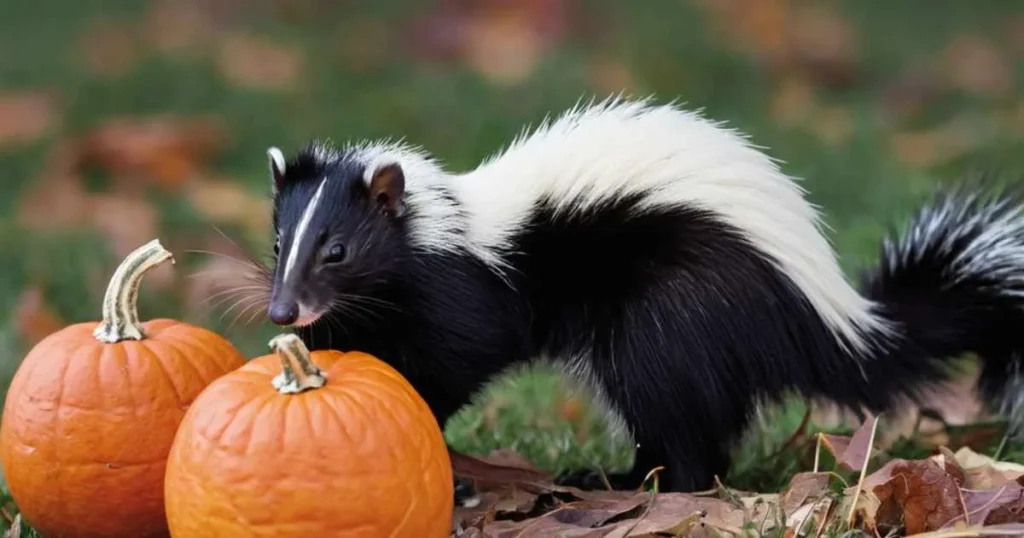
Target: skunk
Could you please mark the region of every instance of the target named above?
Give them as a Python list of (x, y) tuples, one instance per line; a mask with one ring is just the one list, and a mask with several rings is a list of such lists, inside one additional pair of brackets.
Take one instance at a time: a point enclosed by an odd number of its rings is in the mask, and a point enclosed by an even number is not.
[[(274, 258), (265, 285), (268, 319), (296, 331), (309, 347), (366, 351), (394, 365), (424, 397), (441, 426), (488, 382), (515, 365), (538, 360), (554, 361), (588, 386), (637, 444), (633, 470), (610, 477), (614, 488), (637, 487), (656, 466), (662, 491), (691, 491), (708, 488), (728, 471), (731, 451), (761, 404), (792, 392), (878, 413), (955, 375), (956, 358), (971, 351), (984, 361), (978, 389), (987, 400), (1021, 424), (1020, 368), (1024, 339), (1024, 220), (1019, 202), (1005, 193), (982, 195), (963, 188), (941, 193), (914, 216), (902, 234), (883, 241), (879, 265), (864, 275), (858, 291), (845, 279), (814, 208), (799, 185), (742, 134), (677, 106), (615, 97), (580, 105), (530, 131), (525, 130), (505, 149), (467, 173), (450, 173), (420, 148), (388, 140), (335, 147), (317, 140), (288, 160), (277, 147), (267, 150), (273, 193)], [(576, 473), (566, 483), (591, 483)]]

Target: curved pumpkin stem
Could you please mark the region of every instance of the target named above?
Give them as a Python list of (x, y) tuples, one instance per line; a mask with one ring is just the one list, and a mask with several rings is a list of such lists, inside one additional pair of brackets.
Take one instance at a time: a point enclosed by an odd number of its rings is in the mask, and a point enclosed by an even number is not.
[(282, 334), (275, 337), (269, 342), (269, 346), (278, 354), (282, 362), (282, 373), (272, 379), (273, 385), (281, 394), (293, 394), (324, 386), (327, 379), (326, 374), (311, 361), (310, 352), (299, 337), (294, 334)]
[(128, 254), (116, 270), (109, 282), (102, 305), (102, 320), (93, 332), (94, 337), (101, 342), (114, 343), (124, 340), (141, 340), (145, 337), (138, 314), (137, 301), (142, 278), (145, 273), (154, 267), (168, 260), (174, 263), (173, 255), (162, 246), (158, 239), (154, 239)]

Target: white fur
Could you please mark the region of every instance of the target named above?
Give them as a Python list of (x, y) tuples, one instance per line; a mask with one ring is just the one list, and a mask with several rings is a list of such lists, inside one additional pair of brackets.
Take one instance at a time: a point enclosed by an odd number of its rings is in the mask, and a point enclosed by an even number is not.
[(276, 174), (283, 176), (286, 170), (286, 163), (285, 158), (281, 150), (276, 147), (271, 147), (267, 149), (267, 155), (271, 165), (272, 165)]
[[(1024, 208), (1013, 198), (994, 197), (984, 200), (977, 192), (963, 192), (945, 197), (937, 203), (924, 207), (903, 233), (895, 240), (887, 240), (884, 245), (885, 263), (890, 269), (915, 265), (926, 255), (952, 256), (946, 276), (950, 286), (969, 280), (989, 282), (986, 292), (1017, 300), (1024, 296), (1024, 217)], [(1018, 438), (1024, 434), (1024, 382), (1019, 361), (1010, 361), (1001, 411), (1008, 417), (1011, 431)]]
[(297, 254), (305, 233), (312, 218), (320, 204), (322, 198), (322, 194), (327, 181), (326, 175), (321, 181), (317, 189), (305, 207), (292, 237), (291, 248), (288, 249), (288, 256), (286, 260), (282, 277), (283, 281), (287, 282), (297, 260)]
[(452, 252), (459, 247), (467, 247), (466, 240), (458, 214), (458, 209), (441, 195), (440, 189), (450, 187), (451, 179), (439, 166), (427, 158), (424, 152), (416, 148), (396, 142), (379, 142), (355, 147), (356, 158), (365, 164), (364, 183), (369, 186), (376, 170), (388, 164), (397, 163), (402, 167), (406, 185), (405, 200), (406, 205), (417, 208), (410, 228), (413, 242), (420, 247), (431, 250)]
[[(895, 267), (917, 263), (925, 253), (937, 251), (955, 255), (950, 263), (952, 284), (967, 279), (993, 280), (991, 290), (1001, 295), (1017, 298), (1024, 297), (1024, 243), (1024, 208), (1007, 198), (981, 199), (977, 193), (961, 193), (961, 195), (946, 197), (939, 203), (925, 207), (897, 243), (887, 241), (884, 249), (887, 265)], [(965, 246), (962, 242), (970, 238)]]
[(485, 162), (478, 169), (454, 179), (463, 202), (470, 208), (469, 241), (492, 251), (500, 251), (528, 219), (533, 201), (548, 196), (564, 211), (581, 211), (600, 200), (637, 192), (645, 193), (648, 206), (663, 206), (683, 203), (710, 209), (747, 234), (754, 245), (770, 256), (796, 284), (833, 329), (855, 347), (865, 346), (864, 331), (884, 331), (883, 321), (872, 314), (873, 304), (863, 297), (844, 279), (831, 246), (821, 231), (818, 212), (804, 197), (803, 190), (763, 153), (755, 149), (741, 134), (692, 113), (669, 106), (649, 106), (644, 102), (609, 100), (594, 106), (574, 109), (528, 136), (520, 136), (508, 149)]
[[(384, 162), (398, 162), (405, 170), (408, 204), (426, 212), (412, 228), (415, 242), (428, 249), (447, 250), (460, 245), (501, 271), (503, 254), (528, 220), (534, 203), (543, 197), (553, 200), (560, 211), (581, 212), (596, 202), (632, 193), (644, 193), (646, 207), (686, 204), (711, 210), (739, 229), (795, 283), (843, 343), (863, 350), (868, 344), (865, 334), (887, 333), (891, 328), (874, 313), (874, 304), (859, 294), (845, 279), (821, 225), (817, 210), (804, 197), (804, 191), (769, 158), (739, 133), (702, 117), (696, 112), (681, 110), (672, 105), (650, 106), (646, 102), (611, 99), (595, 105), (578, 106), (552, 122), (547, 121), (531, 133), (523, 132), (508, 148), (484, 161), (476, 170), (450, 176), (416, 150), (399, 144), (380, 143), (359, 148), (370, 165), (367, 173)], [(463, 204), (462, 213), (433, 192), (436, 187), (447, 185)]]

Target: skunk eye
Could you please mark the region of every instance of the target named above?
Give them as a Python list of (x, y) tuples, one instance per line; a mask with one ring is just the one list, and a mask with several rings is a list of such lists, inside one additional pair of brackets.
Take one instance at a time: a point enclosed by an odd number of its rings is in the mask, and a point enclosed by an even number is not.
[(345, 247), (340, 244), (333, 244), (328, 250), (323, 263), (338, 263), (343, 261), (345, 257), (346, 251)]

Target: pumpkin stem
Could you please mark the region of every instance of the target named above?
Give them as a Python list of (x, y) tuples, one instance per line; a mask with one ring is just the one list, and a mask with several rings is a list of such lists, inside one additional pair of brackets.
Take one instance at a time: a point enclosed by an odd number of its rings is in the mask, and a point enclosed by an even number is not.
[(282, 373), (272, 378), (273, 385), (281, 394), (293, 394), (324, 386), (327, 380), (326, 374), (311, 361), (309, 350), (298, 336), (294, 334), (282, 334), (275, 337), (269, 342), (269, 346), (278, 354), (282, 362)]
[(142, 276), (152, 268), (168, 260), (174, 263), (173, 255), (162, 246), (158, 239), (154, 239), (128, 254), (115, 271), (108, 284), (102, 305), (102, 320), (93, 332), (94, 337), (101, 342), (114, 343), (124, 340), (141, 340), (145, 337), (138, 314), (137, 303)]

